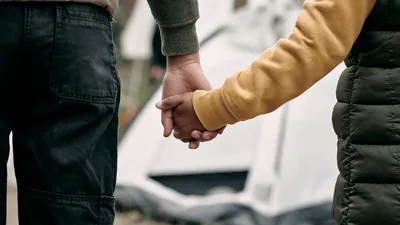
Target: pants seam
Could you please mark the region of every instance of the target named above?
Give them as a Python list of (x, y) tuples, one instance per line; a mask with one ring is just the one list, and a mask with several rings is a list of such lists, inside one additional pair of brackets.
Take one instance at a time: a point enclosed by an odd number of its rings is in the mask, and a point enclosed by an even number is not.
[(38, 200), (50, 201), (54, 202), (63, 203), (86, 203), (94, 205), (114, 205), (114, 198), (113, 196), (101, 195), (96, 196), (92, 195), (75, 194), (65, 193), (58, 193), (30, 188), (24, 189), (19, 188), (20, 191), (25, 192), (29, 195), (31, 196), (28, 197)]

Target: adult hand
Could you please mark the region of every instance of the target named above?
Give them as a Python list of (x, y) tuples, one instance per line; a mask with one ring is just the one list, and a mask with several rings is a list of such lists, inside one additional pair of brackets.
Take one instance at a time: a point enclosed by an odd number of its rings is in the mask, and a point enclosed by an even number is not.
[[(167, 66), (163, 84), (162, 100), (163, 99), (173, 96), (195, 91), (196, 90), (210, 90), (211, 86), (204, 74), (201, 67), (199, 53), (197, 52), (191, 54), (180, 56), (167, 57)], [(164, 127), (164, 136), (166, 137), (170, 136), (174, 128), (172, 117), (172, 113), (173, 107), (162, 110), (162, 123)], [(203, 130), (194, 131), (194, 136), (197, 141), (207, 141), (203, 138), (207, 136), (211, 140), (217, 136), (218, 132), (211, 132)]]

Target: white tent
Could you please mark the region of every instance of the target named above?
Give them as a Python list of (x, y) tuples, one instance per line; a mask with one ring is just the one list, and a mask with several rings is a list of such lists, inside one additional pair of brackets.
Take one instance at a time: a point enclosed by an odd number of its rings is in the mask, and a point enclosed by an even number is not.
[[(331, 111), (335, 102), (335, 87), (340, 73), (344, 66), (340, 65), (329, 75), (303, 95), (273, 113), (242, 123), (228, 127), (223, 135), (212, 142), (204, 144), (196, 151), (189, 151), (185, 145), (176, 140), (163, 138), (159, 112), (153, 105), (161, 98), (161, 89), (152, 97), (125, 135), (120, 144), (119, 166), (117, 199), (123, 207), (141, 209), (154, 216), (166, 216), (194, 222), (209, 222), (222, 221), (226, 224), (255, 224), (278, 225), (313, 224), (314, 222), (300, 220), (289, 222), (300, 213), (313, 215), (307, 209), (316, 206), (319, 211), (313, 214), (324, 215), (330, 220), (330, 211), (329, 207), (337, 174), (336, 163), (336, 137), (331, 126)], [(233, 14), (230, 20), (220, 24), (229, 28), (201, 46), (201, 53), (204, 70), (213, 86), (220, 86), (226, 77), (243, 68), (257, 58), (263, 50), (275, 43), (277, 37), (286, 36), (291, 32), (300, 7), (286, 7), (294, 4), (292, 0), (270, 1), (255, 0), (243, 9)], [(191, 175), (229, 172), (248, 171), (244, 189), (239, 192), (208, 196), (200, 195), (196, 196), (184, 194), (163, 185), (151, 178), (156, 176)], [(200, 11), (201, 15), (208, 12)], [(211, 22), (202, 21), (206, 24)]]

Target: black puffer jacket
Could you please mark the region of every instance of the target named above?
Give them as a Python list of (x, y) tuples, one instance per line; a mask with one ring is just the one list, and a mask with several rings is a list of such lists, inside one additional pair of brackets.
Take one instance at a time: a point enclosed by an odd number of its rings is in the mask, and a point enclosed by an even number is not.
[(338, 136), (338, 164), (340, 172), (336, 186), (333, 209), (335, 218), (339, 225), (400, 225), (400, 219), (400, 0), (377, 0), (376, 5), (367, 20), (362, 31), (351, 52), (345, 62), (348, 67), (343, 73), (339, 81), (337, 92), (338, 102), (334, 108), (333, 117), (334, 129)]

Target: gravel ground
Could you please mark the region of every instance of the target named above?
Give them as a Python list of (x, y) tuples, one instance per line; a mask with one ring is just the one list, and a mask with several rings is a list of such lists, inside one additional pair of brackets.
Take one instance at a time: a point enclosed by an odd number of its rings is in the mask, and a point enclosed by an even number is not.
[[(138, 213), (137, 212), (133, 212), (131, 213), (117, 214), (114, 225), (170, 225), (166, 223), (160, 223), (145, 219)], [(17, 216), (16, 192), (16, 189), (12, 187), (9, 187), (7, 196), (8, 198), (8, 208), (7, 225), (18, 225)]]

